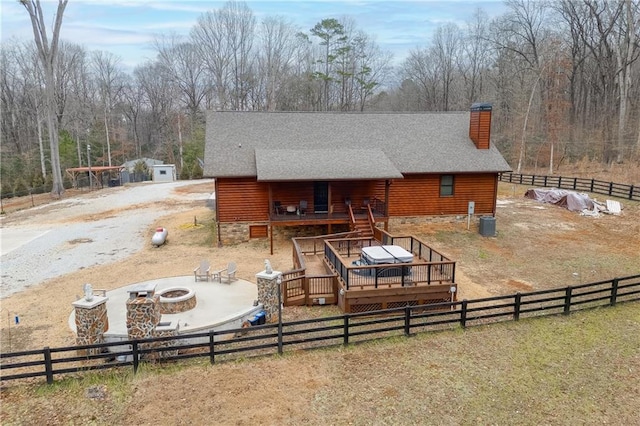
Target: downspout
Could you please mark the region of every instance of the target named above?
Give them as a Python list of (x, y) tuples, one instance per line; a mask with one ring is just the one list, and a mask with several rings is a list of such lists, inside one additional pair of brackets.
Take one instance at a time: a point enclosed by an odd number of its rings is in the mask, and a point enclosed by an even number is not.
[(273, 227), (271, 217), (274, 212), (273, 211), (274, 208), (271, 182), (269, 182), (268, 185), (268, 225), (270, 236), (270, 254), (273, 255)]
[(494, 190), (493, 203), (493, 207), (492, 216), (494, 217), (496, 216), (497, 208), (497, 197), (499, 180), (498, 179), (498, 173), (496, 173), (494, 177)]
[(385, 181), (385, 209), (384, 214), (387, 219), (384, 223), (384, 230), (388, 232), (389, 214), (389, 200), (390, 184), (391, 184), (389, 179), (388, 179), (386, 180)]
[(218, 247), (222, 247), (221, 236), (220, 226), (219, 213), (219, 199), (218, 182), (216, 178), (214, 182), (215, 196), (215, 207), (216, 221), (217, 243)]

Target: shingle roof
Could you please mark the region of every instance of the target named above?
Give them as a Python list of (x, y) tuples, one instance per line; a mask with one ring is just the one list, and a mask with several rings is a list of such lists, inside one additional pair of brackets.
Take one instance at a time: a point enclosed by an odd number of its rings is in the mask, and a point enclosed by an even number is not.
[(382, 150), (375, 148), (370, 150), (358, 149), (324, 150), (311, 149), (307, 150), (295, 149), (279, 150), (256, 149), (255, 152), (258, 181), (298, 180), (336, 180), (365, 179), (386, 179), (403, 178), (402, 174), (387, 157)]
[(487, 150), (478, 150), (468, 136), (469, 113), (332, 113), (310, 112), (224, 112), (208, 111), (207, 122), (204, 175), (208, 177), (256, 177), (260, 180), (315, 180), (392, 178), (399, 172), (403, 174), (422, 173), (484, 172), (508, 171), (512, 169), (493, 145)]

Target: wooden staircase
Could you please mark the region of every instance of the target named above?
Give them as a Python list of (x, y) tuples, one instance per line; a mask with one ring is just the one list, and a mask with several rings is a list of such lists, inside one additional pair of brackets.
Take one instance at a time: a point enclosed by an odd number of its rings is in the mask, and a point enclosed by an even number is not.
[(356, 217), (354, 222), (352, 222), (351, 226), (352, 230), (359, 232), (361, 237), (373, 238), (374, 233), (371, 225), (367, 216), (363, 216), (361, 217)]

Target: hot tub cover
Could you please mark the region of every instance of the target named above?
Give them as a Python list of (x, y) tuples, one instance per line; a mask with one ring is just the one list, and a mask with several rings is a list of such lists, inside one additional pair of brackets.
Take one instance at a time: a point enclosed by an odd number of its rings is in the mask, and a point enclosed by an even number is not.
[(413, 261), (413, 254), (399, 246), (393, 245), (385, 245), (381, 246), (362, 247), (362, 257), (367, 263), (372, 264), (406, 263)]

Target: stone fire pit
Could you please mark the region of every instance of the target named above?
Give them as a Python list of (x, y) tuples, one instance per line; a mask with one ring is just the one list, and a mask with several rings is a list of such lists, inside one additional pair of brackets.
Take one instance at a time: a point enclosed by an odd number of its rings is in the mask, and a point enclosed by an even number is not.
[(159, 297), (160, 310), (161, 314), (174, 314), (187, 311), (192, 309), (197, 305), (195, 290), (185, 287), (170, 287), (157, 292), (160, 298)]

